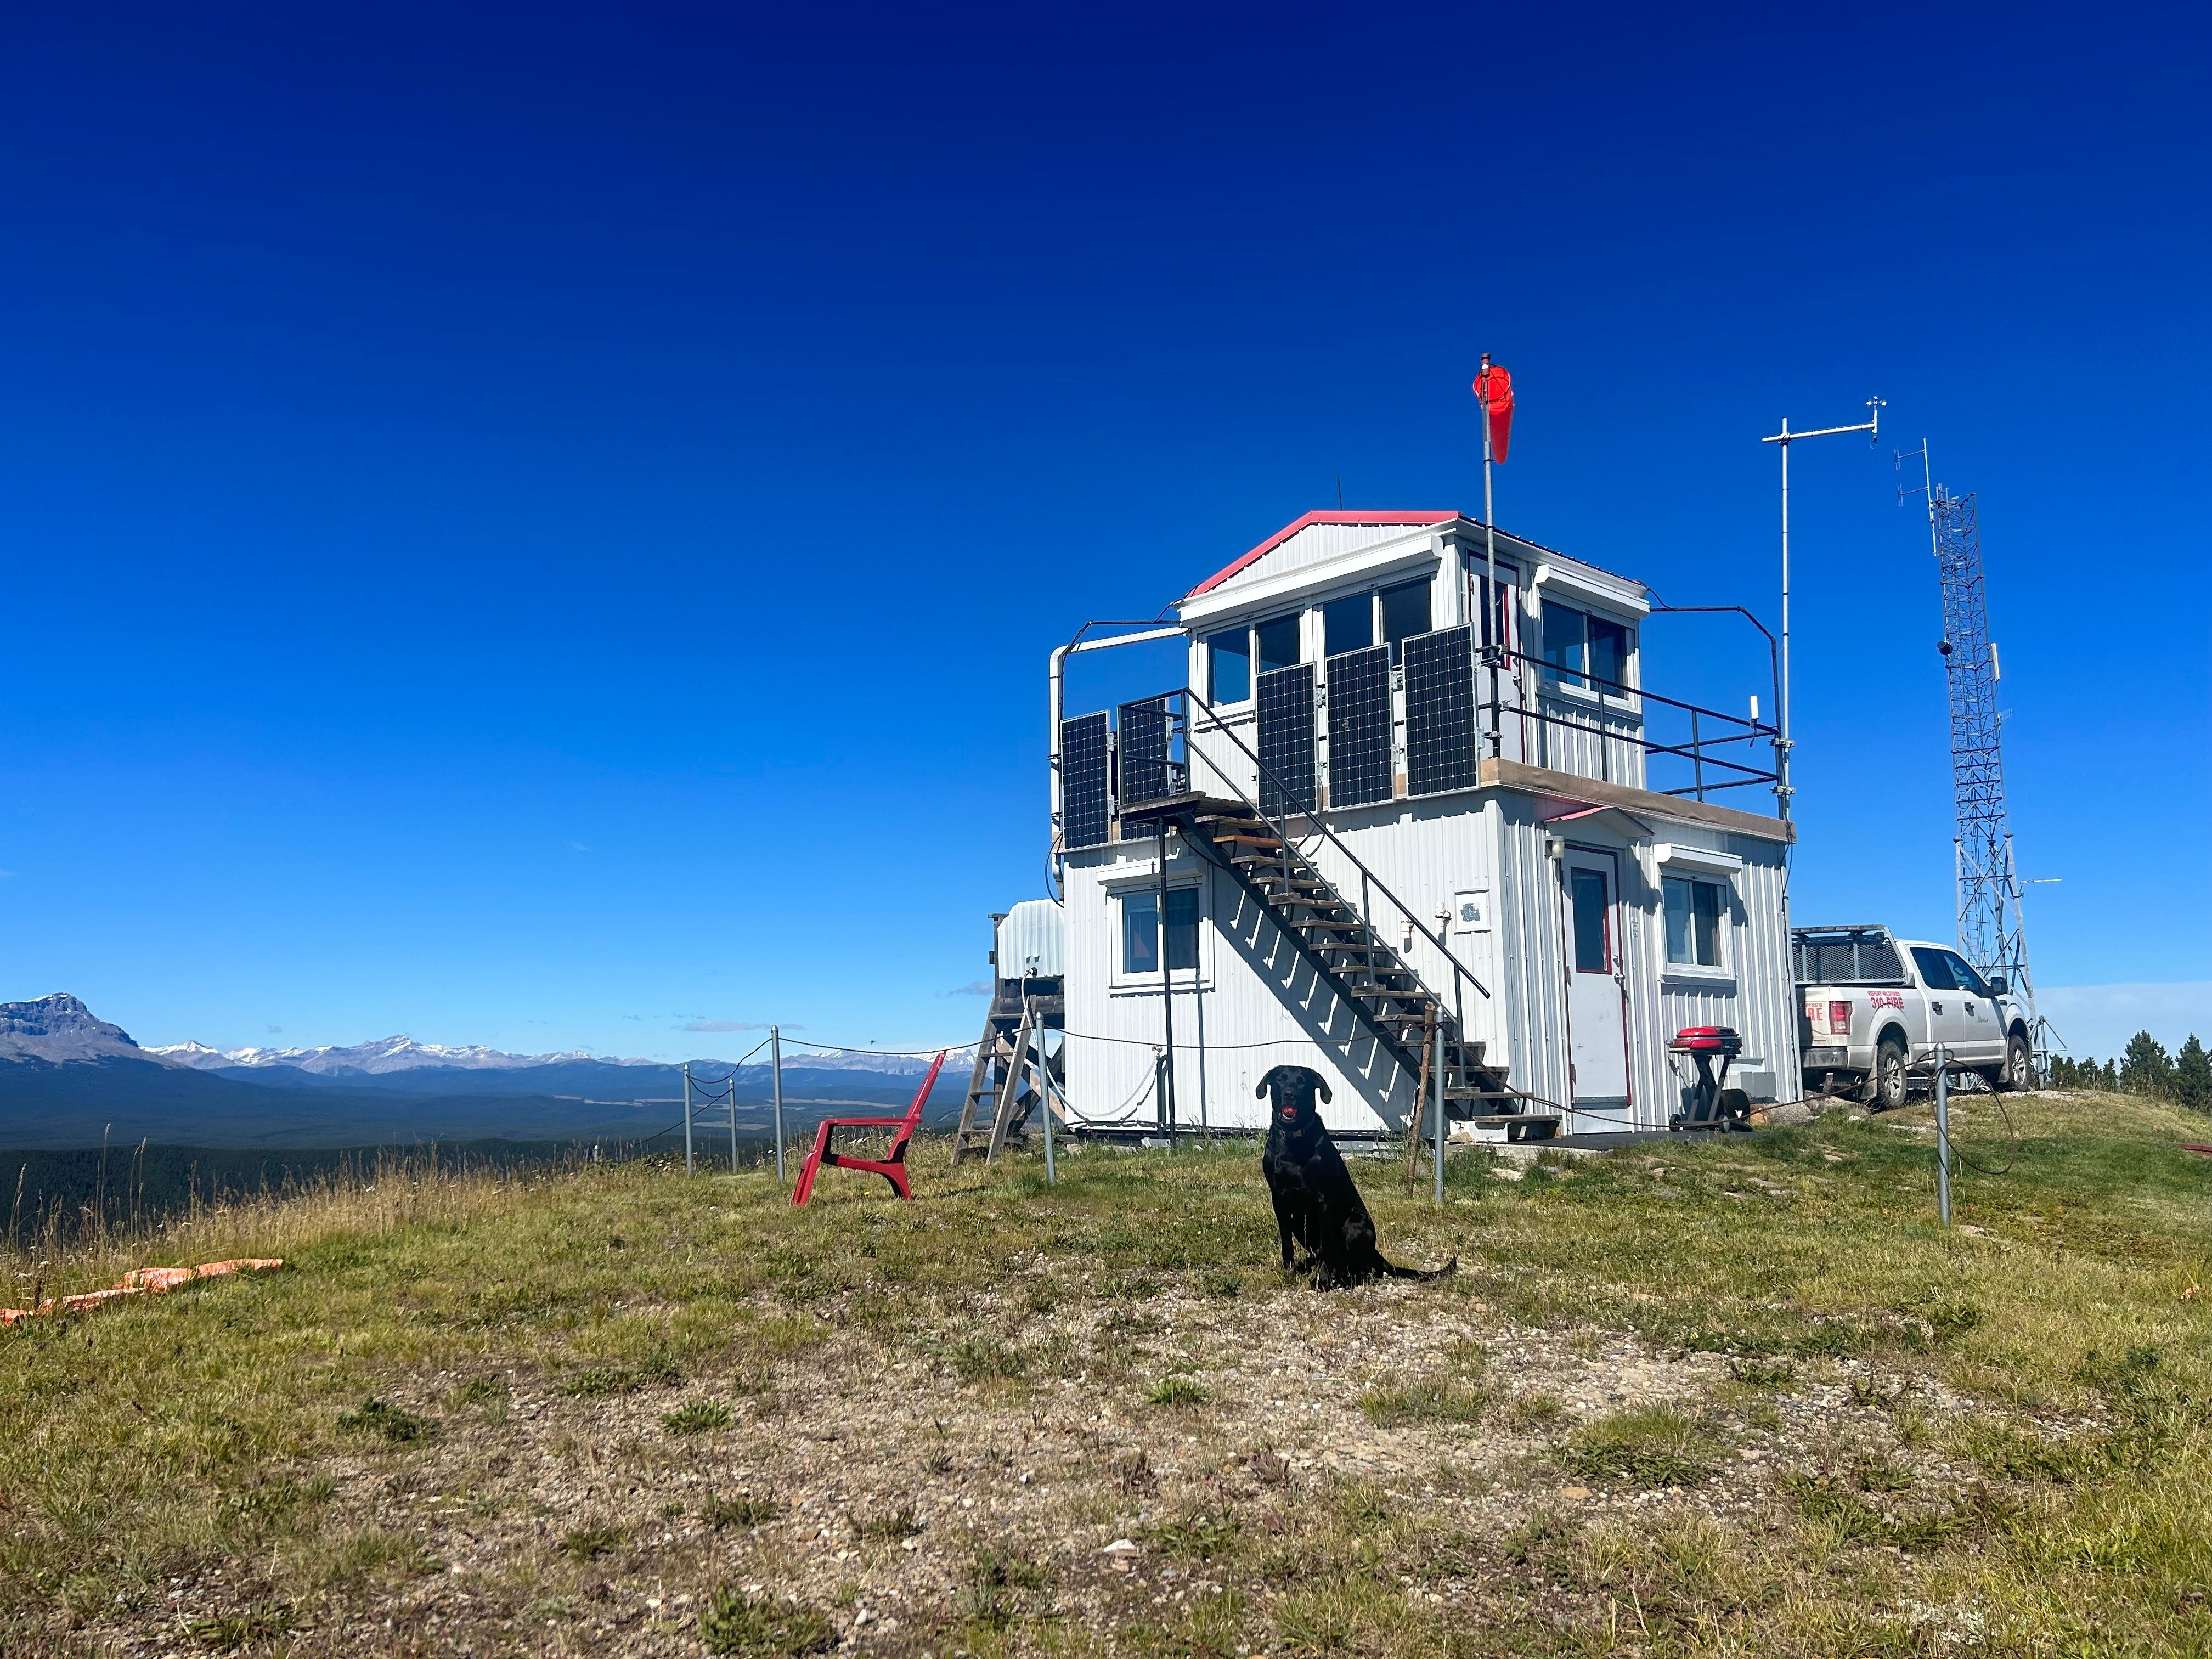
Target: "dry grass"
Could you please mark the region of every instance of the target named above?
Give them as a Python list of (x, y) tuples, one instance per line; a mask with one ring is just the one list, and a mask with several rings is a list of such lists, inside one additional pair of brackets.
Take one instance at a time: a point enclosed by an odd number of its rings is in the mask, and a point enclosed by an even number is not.
[[(2140, 1102), (2076, 1096), (2017, 1103), (2023, 1154), (2010, 1176), (1960, 1180), (1961, 1233), (1933, 1226), (1923, 1111), (1738, 1139), (1664, 1143), (1498, 1183), (1476, 1155), (1455, 1166), (1444, 1212), (1396, 1196), (1384, 1165), (1364, 1184), (1394, 1254), (1464, 1259), (1456, 1279), (1321, 1297), (1270, 1265), (1273, 1234), (1251, 1150), (1073, 1156), (1049, 1193), (1032, 1160), (949, 1171), (941, 1147), (918, 1146), (915, 1205), (830, 1172), (815, 1206), (793, 1212), (764, 1176), (696, 1179), (635, 1166), (512, 1179), (385, 1168), (365, 1180), (189, 1218), (160, 1238), (9, 1264), (64, 1293), (153, 1262), (281, 1255), (283, 1274), (215, 1282), (0, 1335), (0, 1652), (23, 1653), (768, 1654), (836, 1644), (897, 1654), (2155, 1654), (2212, 1651), (2212, 1345), (2205, 1338), (2212, 1165), (2172, 1150), (2203, 1125)], [(1992, 1108), (1967, 1102), (1962, 1133), (1990, 1134)]]

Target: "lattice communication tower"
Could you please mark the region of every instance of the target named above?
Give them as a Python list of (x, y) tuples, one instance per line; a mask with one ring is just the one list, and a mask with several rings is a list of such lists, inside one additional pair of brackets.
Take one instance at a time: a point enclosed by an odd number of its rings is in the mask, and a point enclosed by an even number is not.
[(1961, 954), (1984, 978), (2002, 975), (2025, 1003), (2040, 1048), (2045, 1037), (2035, 1005), (2003, 780), (1997, 692), (1999, 667), (1989, 633), (1984, 575), (1973, 493), (1957, 497), (1931, 482), (1928, 487), (1932, 546), (1939, 568), (1945, 632), (1940, 648), (1946, 667), (1954, 767), (1958, 938)]

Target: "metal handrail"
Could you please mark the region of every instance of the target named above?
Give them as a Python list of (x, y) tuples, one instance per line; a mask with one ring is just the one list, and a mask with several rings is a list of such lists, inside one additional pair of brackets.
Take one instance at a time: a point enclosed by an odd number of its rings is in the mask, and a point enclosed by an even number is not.
[(1689, 703), (1641, 688), (1603, 678), (1586, 671), (1564, 668), (1559, 665), (1524, 653), (1508, 649), (1498, 652), (1502, 656), (1561, 675), (1601, 685), (1625, 698), (1651, 701), (1689, 712), (1718, 718), (1748, 728), (1743, 735), (1747, 738), (1778, 735), (1778, 727), (1741, 716)]
[[(1444, 939), (1433, 931), (1324, 823), (1311, 805), (1299, 802), (1279, 778), (1224, 722), (1218, 710), (1187, 687), (1138, 700), (1137, 703), (1162, 706), (1170, 722), (1179, 718), (1170, 707), (1176, 698), (1183, 699), (1182, 726), (1185, 758), (1182, 763), (1187, 785), (1190, 781), (1192, 725), (1189, 708), (1203, 709), (1216, 730), (1235, 744), (1273, 784), (1285, 809), (1279, 819), (1246, 796), (1239, 785), (1209, 758), (1206, 763), (1241, 803), (1275, 830), (1284, 849), (1286, 877), (1288, 853), (1293, 837), (1289, 834), (1289, 807), (1297, 805), (1320, 836), (1336, 848), (1369, 884), (1398, 908), (1406, 921), (1433, 945), (1452, 967), (1455, 977), (1463, 976), (1487, 1000), (1492, 994), (1454, 953)], [(1441, 1011), (1443, 1000), (1408, 963), (1405, 971)], [(1462, 1027), (1462, 1038), (1464, 1042), (1463, 1008), (1454, 1015)]]
[[(1689, 744), (1666, 744), (1550, 714), (1541, 710), (1524, 708), (1514, 710), (1515, 714), (1570, 730), (1589, 733), (1607, 741), (1614, 738), (1638, 744), (1647, 756), (1673, 756), (1690, 759), (1695, 767), (1716, 766), (1746, 775), (1733, 783), (1692, 786), (1715, 788), (1772, 781), (1776, 774), (1705, 752), (1711, 744), (1758, 741), (1758, 732), (1747, 732), (1730, 737), (1696, 739)], [(1652, 792), (1675, 794), (1690, 792), (1678, 789)]]
[[(1638, 746), (1647, 757), (1669, 755), (1690, 759), (1698, 779), (1689, 788), (1654, 791), (1671, 795), (1694, 793), (1701, 799), (1705, 790), (1778, 781), (1778, 775), (1705, 752), (1711, 746), (1778, 737), (1778, 728), (1754, 720), (1690, 703), (1579, 670), (1571, 670), (1522, 652), (1492, 647), (1500, 659), (1528, 664), (1553, 675), (1568, 677), (1626, 699), (1650, 702), (1686, 712), (1691, 718), (1692, 737), (1688, 744), (1657, 742), (1638, 732), (1609, 730), (1598, 724), (1574, 720), (1523, 704), (1511, 711), (1519, 717), (1596, 736), (1602, 742), (1617, 738)], [(1701, 738), (1697, 735), (1700, 718), (1717, 719), (1745, 729), (1725, 737)], [(1703, 768), (1709, 765), (1744, 775), (1729, 781), (1707, 785), (1703, 779)], [(1493, 701), (1489, 706), (1493, 722), (1490, 736), (1497, 738), (1502, 708)], [(1597, 716), (1603, 716), (1602, 691)]]

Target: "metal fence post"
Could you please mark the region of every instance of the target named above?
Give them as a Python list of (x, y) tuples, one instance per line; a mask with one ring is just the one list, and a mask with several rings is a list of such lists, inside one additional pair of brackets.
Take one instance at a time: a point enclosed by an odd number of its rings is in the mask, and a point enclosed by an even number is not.
[(729, 1117), (732, 1172), (734, 1176), (738, 1171), (738, 1154), (737, 1115), (736, 1084), (739, 1068), (734, 1065), (726, 1083)]
[(1437, 1026), (1436, 1052), (1431, 1067), (1435, 1115), (1434, 1203), (1440, 1207), (1444, 1200), (1444, 1170), (1446, 1139), (1445, 1098), (1443, 1076), (1442, 1028), (1440, 1020)]
[(1934, 1097), (1938, 1157), (1937, 1187), (1941, 1224), (1948, 1228), (1952, 1223), (1952, 1211), (1949, 1172), (1950, 1147), (1948, 1128), (1948, 1048), (1939, 1045), (1935, 1051), (1937, 1068), (1934, 1087)]
[(684, 1109), (687, 1176), (696, 1173), (693, 1141), (693, 1094), (691, 1076), (688, 1063), (683, 1068), (684, 1089)]
[(785, 1181), (785, 1142), (780, 1037), (780, 1027), (771, 1025), (771, 1055), (776, 1169), (780, 1186)]
[(1056, 1185), (1056, 1169), (1053, 1126), (1051, 1081), (1048, 1055), (1042, 1038), (1043, 1034), (1041, 1024), (1034, 1028), (1033, 1054), (1038, 1074), (1039, 1109), (1042, 1114), (1045, 1164), (1048, 1188)]
[(1174, 1028), (1172, 1012), (1172, 985), (1169, 961), (1170, 934), (1169, 921), (1170, 891), (1167, 873), (1166, 820), (1164, 814), (1156, 820), (1156, 854), (1158, 860), (1157, 899), (1158, 908), (1158, 958), (1162, 981), (1165, 1058), (1162, 1073), (1163, 1086), (1158, 1105), (1170, 1152), (1175, 1149), (1177, 1139)]

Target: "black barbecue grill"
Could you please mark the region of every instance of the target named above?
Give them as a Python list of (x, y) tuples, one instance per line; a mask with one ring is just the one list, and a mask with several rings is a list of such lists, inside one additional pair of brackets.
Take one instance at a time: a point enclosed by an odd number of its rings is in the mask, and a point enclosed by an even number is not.
[(1696, 1067), (1697, 1079), (1691, 1087), (1688, 1110), (1670, 1116), (1671, 1129), (1748, 1128), (1749, 1098), (1745, 1091), (1725, 1087), (1729, 1064), (1742, 1053), (1743, 1041), (1735, 1029), (1717, 1026), (1682, 1028), (1668, 1043), (1668, 1053), (1690, 1056)]

